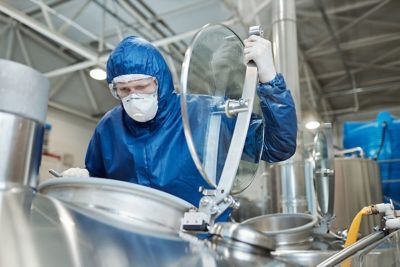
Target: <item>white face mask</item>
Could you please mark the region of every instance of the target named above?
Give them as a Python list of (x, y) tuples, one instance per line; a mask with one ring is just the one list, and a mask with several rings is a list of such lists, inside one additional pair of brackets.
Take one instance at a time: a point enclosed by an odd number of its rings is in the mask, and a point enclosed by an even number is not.
[(157, 90), (155, 93), (151, 94), (133, 93), (127, 96), (122, 99), (123, 106), (128, 115), (134, 120), (140, 122), (147, 122), (155, 117), (158, 109)]

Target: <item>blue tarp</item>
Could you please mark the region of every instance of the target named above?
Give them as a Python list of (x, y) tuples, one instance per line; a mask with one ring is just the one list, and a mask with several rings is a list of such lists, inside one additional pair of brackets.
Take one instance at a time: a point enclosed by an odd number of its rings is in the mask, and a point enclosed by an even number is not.
[(377, 115), (376, 121), (360, 122), (345, 122), (343, 128), (343, 142), (344, 148), (362, 147), (367, 157), (378, 161), (380, 169), (383, 193), (387, 202), (389, 198), (394, 201), (396, 208), (400, 208), (400, 119), (394, 117), (388, 112), (382, 112)]

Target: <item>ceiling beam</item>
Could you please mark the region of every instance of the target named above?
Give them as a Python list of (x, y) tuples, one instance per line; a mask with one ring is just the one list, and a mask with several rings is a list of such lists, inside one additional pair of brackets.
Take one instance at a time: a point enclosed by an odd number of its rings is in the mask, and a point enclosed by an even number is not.
[(54, 41), (71, 50), (85, 58), (91, 60), (97, 60), (97, 54), (92, 51), (73, 41), (59, 34), (52, 31), (39, 22), (29, 17), (22, 12), (12, 7), (9, 4), (3, 3), (0, 6), (0, 11), (5, 14), (15, 19), (25, 25), (31, 28), (41, 34)]
[(64, 75), (70, 73), (80, 70), (82, 70), (97, 65), (98, 62), (96, 61), (83, 61), (85, 62), (81, 62), (51, 71), (44, 74), (47, 78), (52, 78), (58, 76)]
[[(400, 68), (394, 67), (395, 65), (400, 63), (400, 61), (396, 61), (388, 63), (382, 65), (372, 64), (369, 62), (363, 62), (347, 61), (348, 64), (355, 67), (361, 68), (364, 70), (368, 68), (375, 69), (387, 70), (396, 72), (400, 72)], [(336, 77), (340, 77), (346, 74), (344, 70), (340, 70), (340, 71), (331, 72), (317, 75), (316, 77), (320, 80), (325, 79), (331, 79)], [(301, 78), (301, 83), (305, 83), (306, 82), (305, 77)], [(355, 73), (355, 71), (352, 72)]]
[(31, 67), (33, 67), (31, 58), (25, 44), (25, 41), (24, 41), (19, 29), (19, 28), (18, 24), (15, 28), (15, 33), (20, 47), (26, 64)]
[[(383, 7), (383, 6), (387, 4), (392, 0), (385, 0), (383, 1), (382, 1), (371, 9), (366, 12), (361, 16), (357, 18), (350, 23), (341, 28), (336, 31), (335, 32), (336, 36), (338, 36), (343, 33), (347, 31), (373, 14)], [(331, 40), (331, 39), (330, 35), (319, 42), (310, 49), (304, 53), (307, 55), (318, 50), (321, 46), (325, 44)]]
[(395, 72), (400, 73), (400, 68), (394, 67), (395, 64), (400, 62), (398, 61), (387, 63), (386, 63), (383, 65), (378, 65), (364, 62), (348, 61), (347, 61), (349, 65), (351, 65), (355, 67), (365, 67), (373, 69), (384, 70), (386, 70)]
[[(368, 63), (367, 62), (367, 66), (360, 67), (352, 71), (354, 75), (355, 74), (364, 71), (369, 65), (370, 64), (375, 64), (382, 60), (383, 59), (388, 58), (388, 57), (398, 53), (399, 50), (400, 52), (400, 48), (399, 46), (391, 50), (383, 52), (377, 57)], [(328, 87), (331, 87), (339, 83), (343, 80), (343, 78), (339, 78), (325, 85), (326, 89)]]
[(321, 96), (325, 98), (330, 98), (334, 97), (341, 96), (351, 95), (355, 93), (363, 93), (374, 92), (378, 91), (391, 90), (395, 89), (400, 91), (400, 81), (396, 83), (384, 84), (372, 86), (363, 86), (353, 89), (343, 90), (336, 92), (326, 93)]
[[(356, 113), (352, 114), (348, 114), (340, 116), (337, 117), (337, 120), (342, 122), (348, 120), (353, 120), (356, 115), (361, 116), (359, 115), (368, 116), (372, 116), (375, 118), (377, 113), (382, 112), (383, 108), (382, 107), (376, 108), (377, 107), (372, 107), (370, 108), (362, 108)], [(385, 110), (391, 113), (396, 113), (400, 114), (400, 105), (393, 105), (389, 106), (385, 106), (384, 109)]]
[[(33, 17), (42, 12), (40, 7), (38, 7), (34, 6), (28, 10), (23, 10), (23, 12), (27, 14), (29, 17)], [(59, 6), (70, 1), (71, 0), (56, 0), (52, 2), (50, 1), (46, 1), (47, 5), (50, 7), (54, 8)]]
[[(332, 8), (327, 8), (326, 13), (331, 16), (330, 17), (335, 14), (346, 12), (362, 8), (373, 5), (378, 4), (382, 1), (380, 0), (363, 0), (365, 1), (360, 1), (355, 3), (347, 4), (340, 6)], [(305, 16), (321, 18), (321, 14), (319, 12), (302, 10), (299, 7), (298, 12), (298, 13)]]
[(262, 11), (268, 6), (272, 3), (272, 0), (265, 0), (259, 4), (255, 7), (253, 12), (246, 16), (245, 17), (244, 19), (246, 23), (250, 23), (254, 17), (259, 17), (259, 13)]
[(335, 14), (343, 12), (346, 12), (362, 8), (377, 4), (378, 4), (383, 0), (365, 0), (361, 1), (357, 1), (354, 3), (347, 4), (337, 7), (326, 10), (328, 15)]
[[(98, 38), (95, 34), (88, 30), (83, 27), (74, 21), (74, 20), (67, 17), (48, 6), (43, 2), (40, 0), (28, 0), (36, 4), (42, 8), (43, 10), (43, 14), (47, 14), (48, 19), (44, 16), (47, 23), (48, 23), (50, 31), (55, 31), (54, 26), (52, 26), (51, 20), (49, 16), (48, 17), (49, 13), (50, 13), (58, 18), (63, 21), (66, 22), (75, 29), (92, 40), (97, 42), (101, 42), (100, 38)], [(114, 45), (113, 45), (109, 43), (105, 43), (105, 46), (110, 49), (114, 49)]]
[[(346, 61), (341, 47), (339, 43), (339, 39), (338, 39), (329, 19), (326, 13), (325, 8), (323, 1), (324, 0), (315, 0), (315, 2), (318, 7), (319, 8), (324, 21), (331, 36), (332, 41), (334, 42), (335, 48), (335, 49), (341, 60), (346, 74), (348, 76), (349, 80), (351, 83), (352, 88), (356, 88), (356, 81), (354, 75), (351, 71), (351, 70)], [(358, 110), (359, 106), (358, 97), (357, 93), (354, 93), (353, 98), (354, 99), (354, 103), (353, 112), (359, 111)], [(324, 113), (328, 115), (333, 114), (331, 115), (339, 114), (345, 110), (336, 110), (334, 111), (326, 112)]]
[(51, 100), (58, 94), (61, 89), (63, 85), (70, 77), (70, 75), (68, 74), (63, 76), (59, 79), (57, 81), (54, 85), (49, 88), (51, 88), (49, 92), (49, 97), (48, 95), (49, 100)]
[[(400, 32), (396, 33), (389, 33), (372, 36), (370, 36), (363, 38), (358, 39), (347, 42), (340, 43), (341, 50), (345, 51), (373, 45), (384, 43), (392, 41), (400, 40)], [(307, 57), (311, 58), (315, 57), (328, 55), (336, 52), (336, 49), (332, 48), (328, 48), (327, 50), (326, 48), (308, 54)]]
[(51, 42), (47, 41), (50, 39), (45, 38), (31, 29), (31, 28), (20, 25), (19, 28), (20, 31), (33, 42), (36, 43), (46, 50), (52, 53), (68, 63), (72, 64), (72, 63), (77, 61), (80, 56), (77, 56), (73, 57), (70, 52), (70, 54), (63, 52), (64, 47), (59, 47), (57, 42)]
[(82, 69), (79, 72), (81, 80), (83, 83), (86, 94), (92, 106), (95, 113), (99, 113), (99, 109), (98, 105), (88, 81), (87, 76)]
[[(158, 47), (162, 47), (169, 44), (174, 43), (193, 36), (201, 29), (201, 27), (189, 31), (174, 35), (159, 39), (151, 42), (154, 46)], [(226, 21), (221, 22), (221, 24), (227, 25), (227, 26), (235, 24), (238, 20), (237, 18), (233, 18)], [(99, 58), (99, 62), (104, 62), (108, 60), (108, 55), (104, 55)]]
[(3, 26), (0, 30), (0, 37), (8, 31), (11, 26), (11, 20), (4, 25)]
[[(400, 104), (400, 100), (392, 95), (389, 94), (389, 91), (386, 91), (386, 93), (384, 96), (380, 96), (379, 99), (379, 105), (385, 106), (389, 105), (398, 104), (398, 105)], [(376, 99), (369, 97), (367, 98), (363, 98), (361, 102), (360, 100), (360, 104), (363, 106), (367, 106), (368, 108), (372, 106), (376, 106), (377, 104), (377, 103)]]
[[(394, 75), (396, 76), (392, 76), (381, 78), (370, 80), (369, 80), (366, 82), (362, 83), (362, 87), (377, 85), (378, 86), (386, 83), (395, 82), (399, 82), (400, 84), (400, 76), (398, 75)], [(330, 91), (326, 90), (328, 94), (329, 93), (345, 91), (349, 90), (349, 87), (345, 87), (341, 86), (343, 87), (338, 87), (329, 89), (329, 90)]]
[(14, 49), (15, 30), (15, 25), (12, 25), (9, 32), (7, 43), (7, 47), (6, 51), (5, 58), (9, 60), (13, 57), (12, 56)]
[(83, 3), (83, 5), (78, 8), (72, 16), (70, 20), (70, 21), (64, 21), (64, 23), (58, 28), (57, 32), (61, 34), (63, 34), (71, 25), (71, 21), (74, 21), (75, 21), (86, 8), (91, 1), (92, 0), (85, 0), (87, 1)]
[[(323, 89), (312, 68), (304, 55), (304, 53), (299, 47), (299, 57), (304, 66), (303, 67), (311, 80), (311, 83), (314, 85), (313, 88), (316, 92), (318, 102), (321, 103), (322, 109), (325, 113), (330, 110), (332, 110), (332, 108), (331, 104), (328, 99), (321, 98), (321, 94), (323, 93)], [(318, 109), (316, 109), (316, 112), (318, 112)], [(306, 81), (308, 84), (307, 80)]]
[[(378, 20), (370, 19), (365, 19), (363, 24), (367, 24), (376, 26), (389, 27), (393, 28), (400, 29), (400, 24), (391, 22)], [(308, 19), (316, 18), (320, 19), (321, 17), (320, 13), (315, 12), (311, 12), (303, 10), (300, 10), (296, 13), (301, 16), (297, 19), (299, 20), (297, 21), (304, 22)], [(354, 18), (345, 16), (329, 15), (330, 19), (333, 20), (346, 22), (350, 22), (354, 21)]]
[[(157, 15), (144, 1), (140, 0), (132, 2), (125, 0), (118, 0), (118, 2), (124, 9), (127, 13), (135, 18), (142, 26), (143, 30), (149, 34), (150, 33), (151, 38), (148, 40), (153, 41), (156, 39), (161, 38), (165, 38), (170, 35), (174, 35), (176, 34), (164, 21), (160, 20), (155, 23), (149, 23), (147, 20), (148, 13), (151, 16)], [(166, 54), (177, 57), (180, 61), (183, 60), (184, 50), (186, 50), (186, 43), (182, 42), (179, 44), (185, 48), (182, 49), (178, 43), (172, 42), (169, 48), (170, 54), (169, 52), (161, 48), (165, 45), (161, 45), (160, 50)]]
[(49, 101), (48, 104), (49, 107), (74, 115), (79, 117), (90, 121), (96, 123), (98, 122), (98, 119), (96, 119), (90, 115), (78, 111), (74, 109), (68, 107), (64, 105), (57, 103), (53, 101)]
[[(51, 17), (49, 16), (48, 9), (47, 9), (43, 6), (46, 6), (47, 8), (47, 6), (43, 4), (44, 5), (39, 5), (41, 9), (42, 13), (43, 16), (47, 25), (51, 31), (54, 31), (55, 30)], [(40, 3), (42, 3), (41, 1)]]
[(141, 25), (145, 27), (157, 38), (159, 38), (160, 34), (159, 32), (154, 29), (151, 24), (134, 8), (131, 5), (128, 0), (117, 0), (120, 5), (126, 12), (134, 17), (139, 23)]
[[(178, 34), (154, 41), (152, 43), (156, 46), (163, 46), (172, 43), (177, 42), (190, 37), (194, 36), (202, 27), (199, 27), (199, 28), (186, 32)], [(234, 18), (220, 23), (228, 26), (233, 24), (237, 22), (238, 20), (237, 18)]]

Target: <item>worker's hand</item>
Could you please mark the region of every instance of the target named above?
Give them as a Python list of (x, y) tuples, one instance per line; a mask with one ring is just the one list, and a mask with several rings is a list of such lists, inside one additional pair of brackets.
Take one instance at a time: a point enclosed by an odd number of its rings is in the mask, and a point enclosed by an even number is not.
[(273, 60), (272, 47), (271, 42), (259, 36), (252, 35), (244, 41), (245, 46), (244, 50), (244, 54), (245, 62), (247, 63), (252, 60), (254, 61), (257, 66), (259, 75), (259, 81), (262, 83), (266, 83), (274, 79), (276, 75), (276, 72)]
[(62, 176), (65, 177), (89, 177), (89, 173), (87, 169), (77, 168), (71, 168), (61, 173)]

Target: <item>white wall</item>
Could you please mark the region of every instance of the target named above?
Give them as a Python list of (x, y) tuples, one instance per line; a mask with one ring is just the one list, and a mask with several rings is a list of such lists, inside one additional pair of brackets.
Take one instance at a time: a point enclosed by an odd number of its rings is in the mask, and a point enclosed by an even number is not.
[[(72, 163), (73, 167), (79, 167), (84, 168), (84, 159), (87, 147), (96, 125), (94, 122), (72, 115), (66, 113), (52, 108), (49, 108), (46, 121), (51, 124), (52, 128), (49, 137), (48, 149), (49, 153), (55, 154), (64, 158), (66, 154), (72, 155), (73, 161)], [(52, 168), (60, 172), (70, 167), (63, 164), (63, 160), (59, 161), (51, 157), (43, 156), (40, 173), (41, 181), (49, 177), (48, 169)]]

